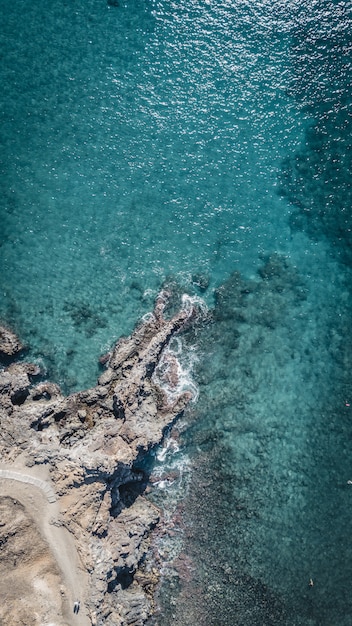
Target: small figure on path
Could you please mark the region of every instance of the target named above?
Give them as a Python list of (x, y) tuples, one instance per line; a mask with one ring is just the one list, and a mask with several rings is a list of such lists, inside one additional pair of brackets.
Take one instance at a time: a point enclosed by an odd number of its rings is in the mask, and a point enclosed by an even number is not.
[(80, 601), (75, 601), (73, 609), (74, 614), (78, 614), (78, 613), (80, 609)]

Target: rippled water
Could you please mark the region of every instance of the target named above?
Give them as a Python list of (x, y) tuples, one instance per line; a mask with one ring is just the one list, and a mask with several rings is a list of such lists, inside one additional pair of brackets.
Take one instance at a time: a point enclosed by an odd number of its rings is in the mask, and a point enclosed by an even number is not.
[[(151, 306), (152, 298), (167, 275), (175, 274), (188, 285), (195, 274), (204, 273), (212, 288), (235, 268), (251, 273), (258, 264), (258, 253), (290, 248), (290, 233), (287, 222), (288, 206), (277, 194), (277, 172), (289, 146), (295, 149), (306, 121), (286, 92), (289, 63), (285, 53), (284, 6), (216, 3), (137, 2), (110, 8), (103, 0), (43, 7), (38, 1), (30, 4), (18, 1), (6, 5), (4, 39), (2, 133), (3, 166), (2, 187), (3, 209), (2, 252), (3, 315), (15, 324), (69, 388), (86, 385), (96, 373), (92, 366), (97, 354), (116, 337), (131, 330), (137, 318)], [(80, 363), (82, 359), (89, 360), (83, 372)]]
[(185, 343), (199, 356), (193, 372), (200, 390), (199, 402), (189, 411), (180, 454), (193, 468), (192, 479), (181, 484), (186, 496), (178, 523), (189, 529), (171, 553), (183, 550), (191, 561), (178, 561), (179, 578), (171, 576), (161, 589), (159, 625), (178, 624), (279, 624), (350, 625), (352, 612), (350, 597), (350, 462), (351, 246), (351, 3), (322, 0), (303, 5), (299, 2), (224, 0), (165, 0), (107, 3), (103, 0), (49, 4), (4, 1), (2, 38), (0, 315), (28, 341), (30, 358), (41, 359), (51, 377), (70, 390), (94, 383), (97, 358), (119, 335), (130, 332), (137, 320), (152, 307), (153, 298), (165, 280), (177, 280), (180, 290), (203, 296), (211, 310), (210, 316)]

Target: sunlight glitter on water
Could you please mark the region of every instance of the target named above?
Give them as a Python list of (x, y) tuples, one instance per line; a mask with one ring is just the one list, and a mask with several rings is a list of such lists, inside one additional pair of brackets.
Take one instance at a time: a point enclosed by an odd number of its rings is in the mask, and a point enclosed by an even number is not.
[[(153, 301), (164, 282), (178, 282), (177, 291), (203, 297), (211, 311), (208, 327), (194, 336), (189, 361), (176, 371), (180, 380), (197, 370), (198, 403), (191, 408), (190, 435), (183, 438), (184, 454), (194, 465), (193, 493), (189, 493), (185, 514), (193, 534), (188, 546), (201, 573), (194, 583), (203, 607), (179, 587), (185, 613), (166, 605), (162, 623), (190, 623), (199, 609), (198, 624), (315, 624), (349, 626), (348, 492), (343, 489), (351, 474), (347, 442), (351, 436), (345, 398), (349, 398), (350, 340), (351, 191), (350, 53), (351, 7), (347, 2), (274, 2), (137, 0), (114, 7), (95, 0), (43, 7), (39, 2), (4, 2), (1, 132), (1, 315), (30, 345), (29, 357), (43, 360), (49, 375), (69, 390), (93, 384), (98, 373), (97, 357), (153, 307)], [(311, 576), (316, 581), (313, 589), (305, 587)], [(329, 561), (338, 575), (330, 576)], [(179, 568), (189, 574), (186, 561)], [(203, 524), (192, 527), (194, 517)], [(171, 348), (178, 358), (179, 345)]]

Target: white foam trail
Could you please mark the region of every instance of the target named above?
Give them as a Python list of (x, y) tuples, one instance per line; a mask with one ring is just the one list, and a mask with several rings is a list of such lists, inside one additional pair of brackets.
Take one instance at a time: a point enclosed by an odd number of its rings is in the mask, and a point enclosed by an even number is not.
[[(153, 375), (153, 379), (155, 383), (162, 388), (170, 404), (172, 404), (177, 400), (179, 396), (186, 392), (191, 392), (191, 402), (197, 402), (199, 395), (199, 390), (193, 379), (192, 372), (194, 364), (197, 360), (195, 347), (189, 347), (186, 353), (181, 337), (174, 337), (169, 345), (163, 351)], [(183, 294), (182, 299), (182, 307), (191, 318), (196, 308), (203, 315), (207, 314), (208, 309), (205, 303), (200, 297)], [(168, 292), (161, 292), (158, 297), (161, 308), (167, 302), (168, 296)], [(147, 313), (142, 319), (147, 321), (155, 314), (151, 313)]]
[(153, 376), (156, 383), (161, 386), (167, 397), (169, 402), (172, 403), (181, 395), (188, 390), (192, 395), (192, 402), (196, 402), (199, 396), (199, 391), (197, 386), (192, 379), (192, 368), (196, 359), (194, 350), (187, 355), (189, 362), (187, 366), (181, 364), (180, 359), (184, 354), (182, 341), (178, 338), (176, 345), (176, 350), (174, 350), (172, 345), (165, 348), (162, 354)]
[(170, 350), (176, 355), (181, 355), (183, 350), (183, 348), (181, 340), (179, 337), (173, 337), (169, 345)]
[(198, 296), (191, 296), (188, 294), (183, 294), (181, 299), (182, 301), (182, 308), (190, 311), (190, 312), (195, 308), (197, 308), (202, 314), (206, 314), (208, 312), (208, 308), (204, 300)]
[(175, 439), (174, 439), (170, 437), (166, 440), (165, 444), (162, 449), (161, 449), (157, 452), (156, 457), (159, 462), (164, 462), (166, 457), (168, 453), (176, 454), (180, 449), (178, 444)]
[(185, 488), (184, 480), (185, 478), (187, 483), (187, 478), (189, 474), (190, 461), (187, 455), (180, 454), (180, 449), (176, 441), (172, 437), (166, 441), (164, 446), (157, 454), (157, 460), (163, 464), (153, 469), (153, 477), (152, 484), (159, 489), (165, 489), (175, 484), (178, 486), (174, 492), (174, 498), (178, 499), (177, 493), (180, 489), (180, 486), (183, 485), (181, 491), (184, 496)]
[(147, 322), (154, 318), (154, 314), (151, 312), (147, 312), (147, 313), (143, 315), (141, 319), (142, 319), (143, 322)]

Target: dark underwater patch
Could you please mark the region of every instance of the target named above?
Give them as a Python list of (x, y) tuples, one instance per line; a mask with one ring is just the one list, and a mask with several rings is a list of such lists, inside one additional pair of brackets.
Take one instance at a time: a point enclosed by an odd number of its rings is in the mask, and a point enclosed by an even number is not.
[(280, 178), (280, 192), (294, 207), (291, 219), (292, 230), (303, 230), (314, 239), (323, 238), (331, 243), (331, 249), (336, 257), (350, 266), (352, 262), (352, 193), (351, 182), (352, 150), (352, 123), (350, 110), (352, 71), (352, 41), (351, 34), (352, 16), (349, 5), (344, 3), (323, 1), (313, 9), (309, 6), (301, 5), (292, 34), (292, 40), (289, 54), (291, 79), (287, 90), (311, 121), (305, 132), (301, 148), (294, 154), (288, 156), (283, 163)]
[(106, 328), (108, 324), (107, 318), (103, 312), (90, 304), (90, 303), (82, 301), (67, 301), (63, 307), (64, 311), (68, 313), (72, 321), (74, 328), (84, 333), (87, 338), (91, 337), (96, 333), (99, 328)]
[[(351, 574), (348, 534), (352, 529), (349, 519), (349, 495), (347, 482), (350, 470), (349, 449), (351, 426), (348, 402), (352, 351), (349, 307), (340, 308), (338, 301), (315, 302), (314, 313), (317, 317), (310, 330), (310, 287), (286, 257), (275, 254), (265, 258), (256, 278), (248, 281), (235, 271), (216, 292), (214, 308), (189, 340), (192, 346), (196, 340), (200, 357), (196, 373), (200, 396), (189, 417), (190, 423), (180, 442), (192, 459), (192, 483), (180, 510), (185, 541), (182, 553), (175, 566), (180, 578), (166, 581), (161, 594), (163, 626), (197, 623), (201, 626), (283, 626), (325, 626), (335, 619), (345, 626), (352, 609), (347, 592)], [(157, 616), (150, 624), (159, 624)]]
[(281, 175), (281, 193), (295, 206), (290, 221), (293, 230), (303, 230), (316, 239), (323, 237), (330, 241), (334, 254), (341, 260), (351, 266), (352, 261), (352, 187), (351, 182), (352, 160), (352, 119), (345, 109), (337, 114), (328, 115), (313, 125), (306, 131), (304, 144), (298, 153), (286, 159), (283, 165)]

